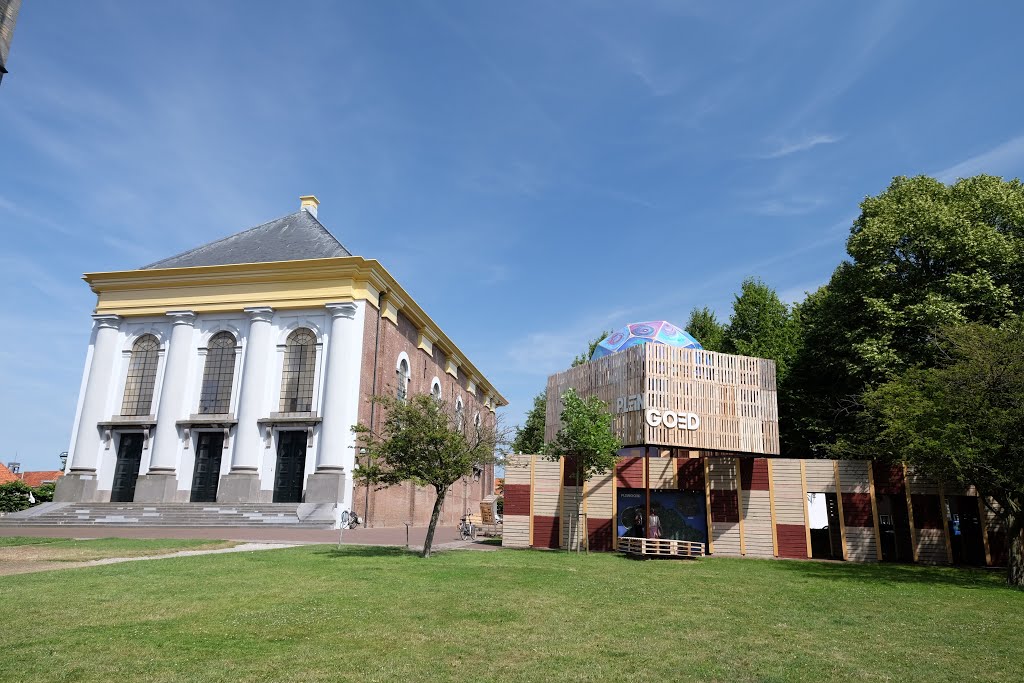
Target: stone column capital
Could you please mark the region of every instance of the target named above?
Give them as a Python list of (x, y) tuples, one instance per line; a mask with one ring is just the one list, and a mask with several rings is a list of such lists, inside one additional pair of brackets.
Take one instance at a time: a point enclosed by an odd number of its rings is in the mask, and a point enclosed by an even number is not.
[(171, 319), (172, 326), (184, 325), (193, 326), (196, 316), (194, 312), (190, 310), (177, 310), (175, 311), (167, 311), (165, 315)]
[(94, 327), (100, 329), (104, 328), (118, 330), (122, 319), (120, 316), (107, 314), (103, 314), (101, 315), (93, 315)]
[(354, 318), (357, 310), (357, 305), (353, 302), (333, 302), (325, 304), (333, 319), (343, 317), (343, 318), (352, 319)]
[(274, 308), (262, 306), (264, 307), (254, 307), (244, 308), (243, 311), (249, 315), (251, 322), (272, 322), (273, 312)]

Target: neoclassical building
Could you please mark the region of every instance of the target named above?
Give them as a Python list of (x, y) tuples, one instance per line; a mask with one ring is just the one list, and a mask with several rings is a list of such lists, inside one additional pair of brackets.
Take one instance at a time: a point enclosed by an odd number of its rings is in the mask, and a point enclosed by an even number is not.
[[(135, 270), (86, 274), (84, 278), (98, 297), (67, 464), (55, 496), (56, 501), (105, 501), (227, 503), (251, 502), (332, 503), (369, 513), (372, 524), (418, 522), (430, 512), (413, 486), (377, 492), (353, 486), (352, 472), (358, 456), (351, 425), (376, 421), (372, 394), (428, 392), (451, 403), (468, 425), (493, 420), (495, 408), (508, 403), (378, 261), (353, 255), (317, 220), (317, 198), (305, 196), (298, 212)], [(450, 517), (455, 518), (493, 489), (493, 469), (486, 468), (453, 490)]]

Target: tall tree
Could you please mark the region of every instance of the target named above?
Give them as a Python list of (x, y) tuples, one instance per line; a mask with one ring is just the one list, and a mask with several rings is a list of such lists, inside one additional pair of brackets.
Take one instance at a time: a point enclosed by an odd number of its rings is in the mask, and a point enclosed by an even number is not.
[(525, 423), (517, 431), (511, 446), (513, 452), (524, 454), (537, 454), (542, 452), (544, 445), (544, 438), (546, 415), (546, 393), (543, 392), (534, 397), (532, 406), (526, 417)]
[(685, 326), (685, 330), (698, 341), (700, 342), (704, 349), (717, 352), (722, 352), (724, 348), (726, 326), (719, 322), (714, 312), (708, 307), (699, 308), (693, 308), (690, 313), (689, 319)]
[(748, 278), (741, 283), (741, 292), (734, 298), (733, 311), (726, 329), (723, 347), (726, 352), (775, 360), (778, 382), (784, 381), (795, 356), (799, 340), (797, 320), (785, 303), (781, 301), (774, 290), (758, 279)]
[[(573, 529), (579, 522), (581, 504), (580, 489), (585, 481), (596, 475), (605, 473), (613, 468), (618, 458), (617, 452), (622, 444), (612, 431), (612, 417), (606, 404), (595, 396), (581, 397), (570, 388), (562, 397), (561, 425), (553, 441), (546, 446), (546, 456), (552, 460), (558, 460), (561, 456), (566, 456), (566, 466), (573, 473), (573, 484), (576, 488), (575, 499), (575, 520), (570, 519), (569, 532), (570, 540), (582, 535)], [(575, 547), (579, 551), (579, 542)]]
[(437, 522), (447, 493), (459, 479), (472, 475), (486, 465), (497, 461), (497, 449), (503, 440), (497, 420), (488, 420), (480, 425), (470, 424), (446, 402), (425, 394), (416, 394), (404, 400), (390, 395), (375, 396), (372, 400), (379, 404), (384, 414), (377, 432), (360, 423), (352, 428), (361, 447), (367, 450), (367, 464), (356, 470), (358, 478), (384, 487), (405, 482), (433, 486), (436, 495), (422, 555), (429, 558)]
[(899, 377), (864, 393), (864, 408), (858, 419), (863, 424), (864, 441), (841, 440), (834, 449), (842, 455), (861, 457), (887, 457), (896, 461), (907, 461), (941, 481), (961, 489), (974, 485), (982, 496), (991, 497), (996, 503), (991, 509), (1004, 519), (1009, 541), (1008, 583), (1024, 587), (1024, 429), (1024, 320), (1015, 317), (999, 329), (975, 323), (945, 329), (934, 346), (940, 359), (934, 368), (910, 368)]
[(810, 296), (800, 308), (802, 336), (790, 386), (801, 398), (797, 405), (796, 430), (790, 437), (809, 451), (821, 452), (822, 446), (856, 429), (861, 394), (917, 365), (933, 367), (938, 360), (933, 331), (946, 325), (973, 322), (997, 325), (1024, 305), (1024, 185), (984, 174), (948, 185), (927, 177), (896, 177), (882, 194), (864, 199), (846, 246), (851, 259), (840, 264), (827, 286)]

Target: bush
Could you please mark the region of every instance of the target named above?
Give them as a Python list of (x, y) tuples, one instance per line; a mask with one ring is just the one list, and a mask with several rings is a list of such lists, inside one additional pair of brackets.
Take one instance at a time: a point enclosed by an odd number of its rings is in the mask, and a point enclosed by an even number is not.
[(28, 498), (32, 490), (28, 485), (21, 481), (15, 481), (0, 485), (0, 512), (15, 512), (26, 509), (30, 506)]

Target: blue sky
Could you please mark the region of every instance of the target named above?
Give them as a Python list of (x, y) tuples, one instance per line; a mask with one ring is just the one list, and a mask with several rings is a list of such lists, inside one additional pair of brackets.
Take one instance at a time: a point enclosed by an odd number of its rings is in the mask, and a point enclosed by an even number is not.
[(0, 94), (0, 284), (4, 293), (4, 334), (0, 336), (0, 417), (6, 462), (17, 456), (30, 469), (52, 468), (68, 444), (95, 298), (79, 278), (82, 272), (131, 268), (296, 210), (300, 193), (319, 195), (321, 220), (355, 253), (380, 260), (512, 402), (506, 417), (516, 424), (549, 373), (562, 369), (597, 331), (629, 321), (664, 318), (683, 324), (691, 307), (709, 305), (725, 316), (742, 277), (758, 275), (792, 302), (824, 282), (842, 256), (844, 239), (862, 197), (882, 191), (893, 175), (927, 173), (947, 180), (984, 171), (1016, 178), (1024, 165), (1024, 101), (1017, 48), (1024, 9), (1019, 3), (782, 2), (764, 3), (628, 2), (294, 2), (140, 3), (25, 1)]

